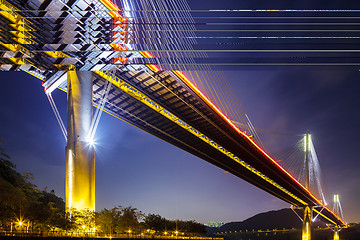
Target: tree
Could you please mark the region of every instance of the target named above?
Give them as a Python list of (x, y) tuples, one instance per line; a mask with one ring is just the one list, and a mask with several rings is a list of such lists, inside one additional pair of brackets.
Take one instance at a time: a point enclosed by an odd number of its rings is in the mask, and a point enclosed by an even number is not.
[(145, 221), (145, 226), (149, 229), (153, 230), (157, 233), (165, 230), (166, 220), (167, 219), (163, 218), (158, 214), (147, 214), (149, 215), (145, 216), (144, 223)]
[(19, 214), (21, 203), (25, 202), (26, 196), (23, 191), (24, 187), (28, 185), (26, 181), (21, 174), (16, 171), (16, 165), (11, 161), (9, 156), (5, 152), (1, 146), (3, 141), (0, 141), (0, 220), (1, 228), (5, 229), (10, 227), (11, 222), (15, 221), (17, 216), (20, 217)]
[(117, 207), (115, 207), (109, 210), (105, 208), (96, 214), (96, 221), (97, 229), (102, 232), (102, 233), (111, 235), (115, 233), (116, 228), (119, 223), (121, 215), (121, 206)]
[(201, 236), (206, 234), (206, 229), (205, 225), (196, 222), (196, 221), (192, 220), (188, 221), (176, 220), (169, 220), (164, 218), (157, 214), (148, 214), (145, 218), (145, 226), (149, 229), (155, 231), (156, 233), (160, 233), (165, 231), (174, 233), (177, 231), (182, 234), (180, 235), (197, 236)]
[(10, 225), (16, 221), (26, 222), (27, 226), (32, 225), (32, 228), (38, 228), (42, 230), (51, 229), (58, 227), (62, 228), (68, 225), (67, 218), (65, 218), (65, 205), (64, 200), (56, 196), (54, 192), (48, 193), (44, 191), (40, 191), (31, 181), (33, 178), (32, 174), (28, 173), (23, 174), (23, 175), (16, 171), (16, 166), (10, 159), (1, 146), (2, 142), (0, 140), (0, 227), (5, 230), (10, 229)]
[(121, 216), (119, 220), (117, 228), (118, 232), (128, 232), (129, 230), (133, 232), (139, 230), (139, 223), (143, 216), (142, 212), (137, 209), (130, 206), (129, 207), (121, 208)]

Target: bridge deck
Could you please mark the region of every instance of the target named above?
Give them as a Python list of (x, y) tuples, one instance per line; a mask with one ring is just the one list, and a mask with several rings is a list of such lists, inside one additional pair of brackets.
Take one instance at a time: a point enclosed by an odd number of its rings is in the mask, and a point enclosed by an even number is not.
[[(216, 110), (183, 81), (172, 74), (167, 72), (121, 72), (117, 74), (125, 83), (144, 94), (143, 97), (150, 99), (171, 113), (186, 123), (187, 127), (178, 124), (172, 119), (166, 117), (158, 111), (138, 100), (129, 92), (127, 93), (115, 86), (110, 90), (109, 101), (105, 106), (106, 111), (156, 136), (205, 160), (243, 179), (294, 206), (301, 207), (306, 205), (323, 206), (318, 200), (275, 162), (248, 137), (238, 131), (222, 117), (218, 114)], [(344, 224), (329, 209), (324, 208), (321, 213), (336, 224)], [(105, 84), (104, 78), (97, 77), (95, 81), (94, 93), (99, 93)], [(197, 130), (199, 136), (187, 130), (188, 125)], [(99, 102), (99, 95), (94, 94), (94, 101)], [(215, 147), (211, 142), (215, 142), (219, 145)], [(225, 149), (226, 151), (219, 150), (218, 146)], [(204, 134), (208, 141), (204, 141)]]

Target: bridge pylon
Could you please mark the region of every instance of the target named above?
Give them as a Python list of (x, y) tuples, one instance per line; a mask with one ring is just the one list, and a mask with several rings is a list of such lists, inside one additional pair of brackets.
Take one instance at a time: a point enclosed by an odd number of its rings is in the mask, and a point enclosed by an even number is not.
[[(304, 214), (302, 230), (302, 240), (311, 240), (312, 223), (312, 219), (313, 211), (311, 206), (305, 206), (304, 209)], [(310, 150), (311, 152), (310, 143), (310, 135), (311, 134), (307, 133), (304, 138), (304, 146), (305, 160), (306, 182), (305, 186), (307, 190), (310, 190), (310, 177), (309, 166)]]
[(92, 72), (86, 71), (77, 71), (73, 66), (68, 68), (67, 73), (67, 141), (65, 163), (66, 172), (65, 177), (65, 197), (66, 209), (71, 213), (71, 209), (82, 210), (87, 209), (95, 211), (95, 151), (88, 138), (92, 120), (93, 99), (92, 92)]
[[(335, 194), (333, 200), (333, 211), (336, 215), (341, 217), (343, 220), (343, 215), (341, 206), (340, 201), (339, 195), (337, 194)], [(339, 240), (339, 233), (341, 229), (341, 227), (337, 225), (333, 226), (332, 228), (334, 232), (334, 236), (333, 239), (335, 240)]]
[(304, 209), (304, 216), (302, 230), (302, 240), (311, 240), (312, 222), (312, 207), (310, 206), (306, 206)]
[(336, 226), (333, 228), (334, 234), (333, 240), (339, 240), (339, 230), (340, 230), (338, 226)]

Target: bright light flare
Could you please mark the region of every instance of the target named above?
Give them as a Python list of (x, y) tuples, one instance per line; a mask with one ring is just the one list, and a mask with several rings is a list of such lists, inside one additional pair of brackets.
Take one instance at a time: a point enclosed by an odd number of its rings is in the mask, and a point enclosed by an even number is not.
[(94, 139), (92, 138), (87, 138), (86, 141), (90, 146), (95, 146), (96, 143)]

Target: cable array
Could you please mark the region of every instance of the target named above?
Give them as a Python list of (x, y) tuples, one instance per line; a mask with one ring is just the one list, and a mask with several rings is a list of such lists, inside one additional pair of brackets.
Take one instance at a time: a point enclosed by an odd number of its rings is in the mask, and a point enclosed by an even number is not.
[(251, 129), (251, 133), (254, 137), (257, 143), (264, 147), (255, 129), (252, 125), (248, 116), (247, 116), (223, 72), (212, 70), (211, 66), (204, 64), (197, 64), (196, 59), (209, 57), (206, 52), (197, 52), (193, 47), (197, 44), (195, 40), (195, 22), (190, 13), (190, 9), (188, 5), (184, 0), (178, 1), (157, 1), (153, 0), (127, 1), (122, 1), (122, 9), (132, 18), (129, 18), (129, 24), (134, 24), (134, 31), (133, 46), (140, 51), (144, 45), (148, 46), (152, 59), (156, 65), (162, 70), (176, 69), (182, 71), (210, 100), (216, 104), (227, 117), (237, 122), (241, 122), (244, 127), (240, 127), (242, 130)]
[[(297, 176), (297, 180), (305, 186), (306, 178), (306, 167), (305, 156), (304, 152), (305, 138), (303, 138), (294, 145), (288, 147), (276, 155), (278, 156), (279, 162), (282, 166), (294, 176)], [(313, 142), (310, 137), (309, 146), (309, 157), (308, 159), (309, 163), (310, 191), (319, 199), (321, 199), (322, 203), (326, 205), (327, 203), (325, 195), (324, 187), (324, 182), (322, 178), (321, 170), (318, 158), (315, 149)]]

